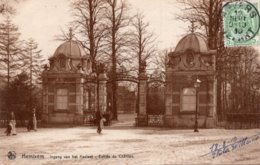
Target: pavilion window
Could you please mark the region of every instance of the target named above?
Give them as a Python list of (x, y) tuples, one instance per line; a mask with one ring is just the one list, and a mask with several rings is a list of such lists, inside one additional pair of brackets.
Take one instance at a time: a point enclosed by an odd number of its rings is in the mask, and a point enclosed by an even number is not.
[(66, 59), (65, 58), (61, 58), (59, 62), (60, 62), (60, 68), (65, 68), (66, 66)]
[(195, 111), (196, 109), (196, 89), (194, 88), (184, 88), (182, 91), (182, 106), (181, 110), (182, 112), (189, 111)]
[(68, 109), (68, 90), (66, 89), (57, 89), (56, 102), (56, 109), (60, 110), (64, 110)]

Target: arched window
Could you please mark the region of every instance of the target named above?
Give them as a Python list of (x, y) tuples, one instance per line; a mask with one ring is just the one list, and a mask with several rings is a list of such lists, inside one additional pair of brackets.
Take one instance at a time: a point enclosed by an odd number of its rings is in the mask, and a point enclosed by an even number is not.
[(66, 61), (63, 57), (61, 60), (60, 58), (60, 66), (61, 68), (65, 68), (66, 66)]

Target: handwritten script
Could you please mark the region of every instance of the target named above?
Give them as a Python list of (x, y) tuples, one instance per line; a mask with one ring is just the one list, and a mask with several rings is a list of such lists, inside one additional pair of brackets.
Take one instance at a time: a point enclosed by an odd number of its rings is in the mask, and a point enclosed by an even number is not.
[(240, 138), (234, 137), (231, 140), (223, 141), (223, 144), (214, 144), (209, 148), (210, 150), (210, 152), (201, 156), (205, 156), (211, 154), (213, 158), (215, 158), (222, 155), (232, 151), (241, 147), (249, 144), (259, 139), (260, 137), (260, 133), (258, 133), (249, 137)]

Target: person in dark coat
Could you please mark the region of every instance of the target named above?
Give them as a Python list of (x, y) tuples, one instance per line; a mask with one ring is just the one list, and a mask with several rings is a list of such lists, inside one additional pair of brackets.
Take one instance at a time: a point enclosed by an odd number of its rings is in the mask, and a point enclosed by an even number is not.
[(32, 117), (33, 123), (32, 121), (33, 125), (33, 130), (36, 131), (37, 131), (37, 123), (36, 114), (36, 110), (34, 107), (33, 112), (33, 116)]
[(28, 123), (27, 128), (28, 131), (32, 130), (37, 131), (37, 120), (35, 114), (35, 110), (36, 112), (35, 108), (33, 108), (32, 113), (30, 115)]
[(12, 125), (11, 122), (8, 122), (8, 124), (6, 128), (6, 131), (5, 132), (7, 136), (10, 136), (11, 134), (12, 129)]
[(15, 116), (13, 112), (11, 112), (8, 123), (6, 130), (7, 131), (5, 131), (7, 136), (14, 135), (18, 134), (16, 132), (16, 123)]
[(97, 129), (97, 133), (99, 133), (99, 135), (102, 131), (101, 122), (103, 117), (101, 111), (96, 111), (96, 120), (98, 128)]

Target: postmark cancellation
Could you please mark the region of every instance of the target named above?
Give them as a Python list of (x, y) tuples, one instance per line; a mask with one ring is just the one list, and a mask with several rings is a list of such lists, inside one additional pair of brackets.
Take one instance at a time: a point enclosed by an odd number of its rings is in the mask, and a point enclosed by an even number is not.
[(238, 46), (249, 45), (253, 45), (260, 44), (259, 26), (260, 24), (259, 5), (259, 1), (256, 0), (252, 1), (247, 1), (235, 0), (237, 1), (232, 1), (224, 3), (222, 10), (223, 21), (224, 31), (224, 40), (225, 46), (229, 47)]

